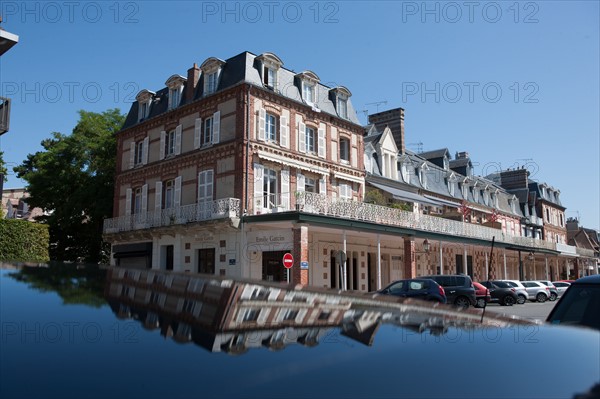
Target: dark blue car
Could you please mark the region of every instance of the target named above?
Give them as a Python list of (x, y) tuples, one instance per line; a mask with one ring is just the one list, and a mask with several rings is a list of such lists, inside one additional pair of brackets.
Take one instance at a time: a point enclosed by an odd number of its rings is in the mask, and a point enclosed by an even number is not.
[(408, 279), (406, 280), (399, 280), (392, 283), (378, 292), (382, 294), (391, 295), (402, 297), (406, 297), (417, 298), (446, 304), (446, 297), (444, 289), (436, 281), (429, 279)]

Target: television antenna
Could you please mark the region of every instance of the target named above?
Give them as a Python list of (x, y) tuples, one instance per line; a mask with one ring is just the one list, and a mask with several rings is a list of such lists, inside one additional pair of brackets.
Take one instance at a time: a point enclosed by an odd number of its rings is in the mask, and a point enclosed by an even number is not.
[(407, 146), (410, 147), (416, 147), (417, 153), (422, 153), (423, 151), (423, 142), (419, 141), (419, 142), (408, 143)]
[(375, 105), (376, 107), (377, 113), (379, 110), (379, 106), (382, 105), (387, 105), (388, 101), (386, 100), (382, 100), (384, 101), (380, 101), (364, 104), (367, 105)]

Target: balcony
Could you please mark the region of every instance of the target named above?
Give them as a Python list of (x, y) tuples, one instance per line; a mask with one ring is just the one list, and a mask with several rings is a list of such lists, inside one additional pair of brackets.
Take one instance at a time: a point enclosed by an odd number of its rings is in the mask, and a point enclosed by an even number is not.
[(474, 224), (455, 221), (433, 216), (413, 213), (394, 208), (355, 201), (342, 199), (334, 199), (323, 195), (305, 192), (301, 192), (296, 194), (296, 209), (304, 212), (361, 221), (431, 232), (476, 239), (491, 240), (494, 236), (496, 241), (514, 245), (555, 250), (555, 243), (525, 237), (509, 235), (497, 229)]
[(233, 198), (225, 198), (198, 204), (194, 204), (147, 212), (107, 219), (104, 220), (104, 225), (103, 232), (107, 234), (160, 227), (176, 225), (212, 220), (230, 218), (240, 218), (240, 200)]

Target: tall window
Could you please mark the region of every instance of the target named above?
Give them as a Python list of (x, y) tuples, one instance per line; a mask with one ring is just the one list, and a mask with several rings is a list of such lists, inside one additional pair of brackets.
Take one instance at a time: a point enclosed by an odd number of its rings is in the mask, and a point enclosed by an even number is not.
[(267, 113), (265, 119), (265, 139), (271, 141), (276, 141), (277, 139), (276, 124), (276, 117), (273, 115)]
[(351, 199), (352, 197), (352, 187), (350, 184), (342, 183), (338, 185), (339, 189), (339, 194), (340, 198), (347, 199)]
[(268, 208), (272, 208), (278, 206), (279, 203), (278, 198), (278, 192), (277, 171), (265, 168), (264, 170), (263, 185), (263, 193), (264, 203), (263, 207)]
[(339, 116), (345, 119), (347, 119), (347, 101), (346, 99), (338, 98), (337, 103), (338, 106), (337, 107)]
[(341, 137), (339, 146), (340, 148), (340, 160), (347, 163), (351, 160), (349, 158), (350, 156), (350, 143), (348, 139), (346, 138), (342, 138)]
[(313, 85), (305, 83), (303, 85), (303, 98), (306, 102), (311, 103), (315, 102), (314, 101), (314, 85)]
[(166, 134), (165, 147), (165, 156), (173, 155), (175, 150), (175, 130), (171, 131)]
[(143, 140), (136, 143), (135, 146), (134, 165), (139, 165), (143, 163), (143, 147), (144, 143)]
[(317, 192), (317, 188), (315, 179), (307, 177), (305, 177), (305, 187), (304, 187), (306, 192), (316, 193)]
[(215, 70), (215, 72), (208, 74), (206, 78), (207, 79), (206, 94), (210, 94), (215, 92), (217, 88), (217, 73)]
[(169, 109), (173, 109), (177, 107), (179, 104), (181, 100), (181, 92), (182, 92), (181, 88), (177, 87), (178, 88), (173, 88), (169, 90)]
[(175, 187), (174, 180), (170, 180), (165, 183), (164, 198), (164, 208), (166, 209), (174, 207), (174, 197)]
[(139, 187), (135, 189), (133, 201), (133, 214), (137, 214), (141, 213), (142, 207), (142, 189), (143, 188)]
[(213, 129), (213, 117), (209, 117), (204, 120), (203, 141), (202, 145), (208, 145), (212, 143)]
[(144, 102), (140, 104), (140, 111), (139, 120), (142, 120), (147, 118), (149, 114), (149, 102)]
[(316, 149), (315, 142), (315, 130), (309, 127), (306, 127), (305, 133), (306, 137), (306, 151), (310, 153), (314, 153)]
[(267, 86), (273, 88), (277, 87), (276, 86), (276, 70), (272, 68), (265, 66), (263, 70), (263, 83)]

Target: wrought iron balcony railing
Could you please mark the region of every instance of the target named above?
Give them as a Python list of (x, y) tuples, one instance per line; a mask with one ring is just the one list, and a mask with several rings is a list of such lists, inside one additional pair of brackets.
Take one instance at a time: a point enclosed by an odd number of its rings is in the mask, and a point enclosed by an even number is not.
[(113, 233), (136, 230), (174, 225), (180, 225), (188, 223), (226, 218), (240, 217), (240, 200), (235, 198), (225, 198), (212, 201), (152, 211), (107, 219), (104, 220), (104, 233)]
[(335, 199), (324, 195), (306, 192), (300, 192), (295, 195), (296, 203), (296, 209), (305, 212), (319, 214), (336, 217), (363, 221), (412, 229), (491, 241), (493, 237), (499, 242), (535, 248), (541, 248), (555, 250), (556, 248), (554, 243), (531, 238), (511, 235), (497, 229), (474, 224), (456, 221), (434, 216), (418, 214), (390, 207), (343, 199)]

